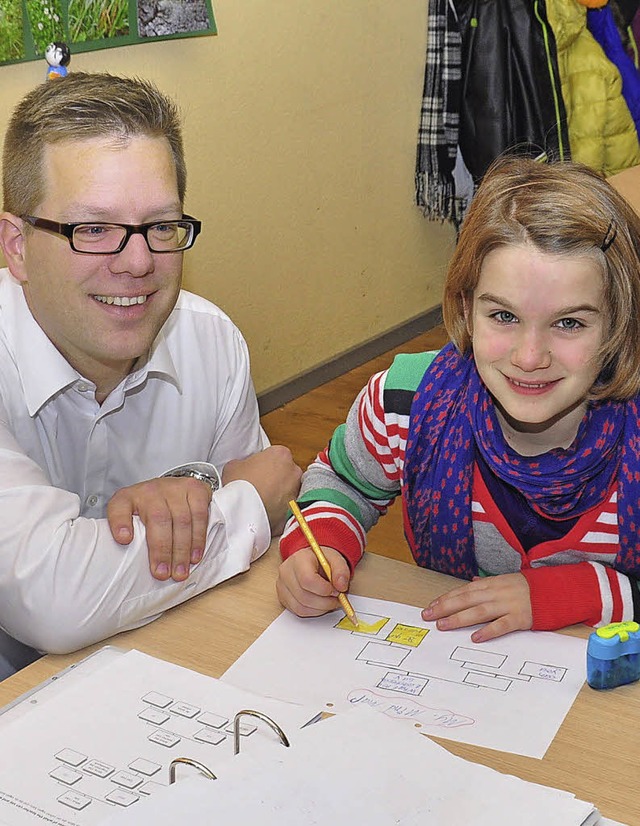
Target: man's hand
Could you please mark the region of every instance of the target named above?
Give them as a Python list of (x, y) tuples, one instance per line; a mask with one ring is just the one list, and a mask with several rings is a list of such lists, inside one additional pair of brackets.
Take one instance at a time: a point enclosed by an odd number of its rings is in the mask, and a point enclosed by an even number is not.
[(290, 450), (283, 446), (275, 445), (241, 460), (231, 460), (224, 468), (222, 480), (224, 484), (237, 480), (244, 480), (253, 484), (263, 502), (270, 524), (272, 536), (281, 534), (284, 527), (289, 500), (297, 498), (300, 487), (302, 471), (294, 462)]
[(320, 564), (311, 548), (303, 548), (295, 553), (281, 564), (276, 585), (277, 595), (282, 605), (300, 617), (318, 616), (336, 609), (340, 607), (337, 597), (338, 592), (345, 592), (348, 588), (350, 577), (350, 570), (344, 557), (335, 549), (328, 547), (322, 547), (331, 569), (332, 582), (328, 582), (323, 573)]
[(515, 630), (529, 630), (533, 622), (529, 588), (526, 578), (519, 573), (479, 578), (475, 577), (471, 582), (456, 588), (434, 600), (422, 613), (422, 618), (427, 621), (436, 620), (438, 630), (450, 630), (487, 623), (471, 635), (472, 642), (485, 642)]
[(193, 478), (162, 477), (153, 479), (118, 490), (107, 505), (107, 516), (112, 535), (117, 542), (126, 546), (133, 539), (133, 514), (138, 515), (145, 526), (151, 574), (157, 579), (183, 581), (189, 576), (190, 565), (201, 561), (204, 552), (208, 522), (208, 511), (211, 498), (211, 488), (207, 483)]

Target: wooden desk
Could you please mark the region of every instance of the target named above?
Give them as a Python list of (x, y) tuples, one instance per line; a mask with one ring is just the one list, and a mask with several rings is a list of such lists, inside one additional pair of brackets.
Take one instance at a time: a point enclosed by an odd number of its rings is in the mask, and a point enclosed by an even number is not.
[[(585, 685), (543, 760), (523, 757), (439, 739), (439, 743), (455, 754), (535, 782), (566, 789), (598, 806), (602, 814), (631, 826), (640, 826), (640, 798), (637, 781), (637, 767), (639, 754), (640, 682), (608, 692), (597, 692)], [(279, 560), (276, 548), (272, 548), (251, 570), (174, 609), (144, 628), (116, 636), (107, 642), (126, 648), (134, 648), (218, 678), (281, 611), (275, 594), (274, 583)], [(353, 593), (421, 606), (456, 583), (452, 578), (369, 553), (359, 567), (354, 582)], [(72, 655), (47, 656), (0, 684), (0, 704), (5, 704), (36, 684), (101, 646), (97, 645)], [(574, 635), (586, 637), (590, 629), (582, 627), (570, 630)]]

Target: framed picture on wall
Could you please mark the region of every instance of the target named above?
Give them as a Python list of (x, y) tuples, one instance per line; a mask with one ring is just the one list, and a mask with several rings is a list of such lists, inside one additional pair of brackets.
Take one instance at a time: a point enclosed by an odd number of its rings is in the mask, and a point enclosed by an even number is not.
[(0, 0), (0, 65), (44, 58), (48, 46), (52, 43), (66, 43), (72, 54), (117, 46), (137, 44), (157, 40), (217, 34), (211, 0)]

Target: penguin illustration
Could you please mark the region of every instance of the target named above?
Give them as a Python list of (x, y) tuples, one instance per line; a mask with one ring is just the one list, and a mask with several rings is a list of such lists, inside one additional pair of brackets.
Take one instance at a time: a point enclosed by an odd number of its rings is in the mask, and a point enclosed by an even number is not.
[(44, 55), (48, 65), (46, 79), (49, 80), (63, 78), (69, 73), (67, 67), (70, 61), (71, 55), (69, 48), (65, 42), (52, 42), (47, 47)]

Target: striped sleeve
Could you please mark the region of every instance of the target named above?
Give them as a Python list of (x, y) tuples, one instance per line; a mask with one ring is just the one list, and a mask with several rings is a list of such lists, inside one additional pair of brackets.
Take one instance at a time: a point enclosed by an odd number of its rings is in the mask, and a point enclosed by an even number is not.
[(521, 571), (529, 581), (534, 629), (551, 630), (579, 622), (599, 627), (615, 622), (631, 620), (640, 621), (640, 592), (638, 579), (616, 570), (614, 565), (619, 543), (617, 512), (617, 492), (614, 485), (605, 502), (598, 506), (596, 519), (588, 525), (585, 533), (573, 538), (572, 547), (582, 555), (585, 561), (579, 563), (557, 565), (549, 564)]
[[(412, 398), (426, 368), (435, 355), (431, 352), (397, 357), (389, 370), (375, 374), (357, 397), (349, 412), (346, 423), (336, 429), (327, 448), (319, 454), (304, 474), (298, 502), (319, 544), (340, 550), (353, 570), (364, 552), (367, 531), (377, 522), (400, 492), (409, 415)], [(289, 519), (280, 542), (281, 555), (285, 559), (308, 544), (294, 519)]]
[(591, 561), (574, 564), (531, 568), (521, 570), (530, 587), (534, 630), (553, 630), (577, 623), (583, 623), (598, 627), (614, 622), (637, 619), (640, 605), (637, 581), (607, 565)]

